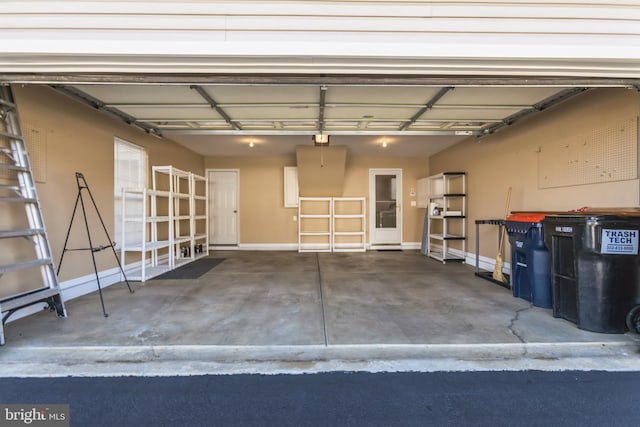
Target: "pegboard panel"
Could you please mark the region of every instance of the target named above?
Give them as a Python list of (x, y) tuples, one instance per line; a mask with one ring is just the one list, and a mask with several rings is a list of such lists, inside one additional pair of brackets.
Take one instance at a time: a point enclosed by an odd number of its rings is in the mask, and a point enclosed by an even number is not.
[(34, 178), (36, 182), (46, 182), (47, 170), (47, 131), (39, 128), (29, 123), (23, 123), (23, 136), (25, 140)]
[[(36, 182), (46, 182), (47, 168), (47, 132), (36, 127), (28, 123), (24, 123), (22, 127), (22, 131), (30, 161), (34, 178)], [(3, 168), (0, 172), (0, 180), (5, 181), (16, 180), (16, 173)], [(0, 141), (0, 146), (6, 148), (10, 147), (9, 139), (2, 136), (2, 141)], [(0, 162), (5, 163), (13, 163), (8, 157), (2, 156)]]
[(538, 188), (549, 188), (638, 179), (638, 118), (630, 118), (610, 127), (595, 129), (591, 132), (568, 138), (560, 143), (554, 141), (541, 145), (538, 154)]

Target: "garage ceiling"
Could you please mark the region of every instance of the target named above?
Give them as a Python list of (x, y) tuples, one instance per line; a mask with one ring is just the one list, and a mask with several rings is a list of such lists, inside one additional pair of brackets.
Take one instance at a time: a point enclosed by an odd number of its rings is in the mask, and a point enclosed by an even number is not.
[(206, 155), (240, 155), (251, 141), (267, 155), (291, 150), (290, 144), (310, 143), (310, 135), (322, 132), (331, 135), (331, 144), (348, 143), (368, 154), (368, 147), (392, 142), (386, 155), (425, 155), (473, 135), (487, 135), (591, 87), (617, 87), (640, 88), (640, 11), (636, 1), (520, 0), (416, 1), (324, 1), (320, 0), (250, 1), (43, 1), (3, 1), (0, 20), (0, 82), (51, 84), (70, 95), (153, 134), (166, 136)]
[(309, 85), (273, 84), (179, 85), (78, 84), (74, 85), (54, 85), (56, 89), (120, 118), (153, 134), (170, 138), (203, 155), (255, 155), (257, 150), (248, 153), (246, 146), (251, 142), (266, 154), (277, 155), (292, 153), (296, 144), (309, 143), (312, 139), (300, 137), (322, 133), (330, 135), (333, 143), (352, 145), (350, 152), (360, 155), (373, 155), (383, 142), (389, 149), (385, 155), (428, 156), (469, 136), (489, 134), (521, 117), (537, 112), (584, 90), (580, 88), (562, 87), (485, 86), (347, 85), (331, 84)]

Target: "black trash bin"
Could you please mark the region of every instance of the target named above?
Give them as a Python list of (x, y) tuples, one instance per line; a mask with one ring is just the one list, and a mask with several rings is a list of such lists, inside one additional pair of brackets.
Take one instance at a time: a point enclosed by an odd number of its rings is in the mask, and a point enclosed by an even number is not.
[(576, 323), (578, 328), (594, 332), (609, 333), (625, 333), (627, 315), (639, 304), (640, 286), (640, 258), (638, 254), (638, 244), (640, 233), (640, 217), (600, 214), (581, 214), (579, 215), (558, 215), (548, 216), (542, 221), (545, 230), (544, 239), (551, 254), (553, 301), (553, 315)]
[(508, 234), (511, 247), (511, 271), (510, 280), (513, 295), (531, 302), (534, 306), (544, 308), (552, 308), (552, 296), (550, 254), (544, 243), (543, 223), (544, 214), (523, 212), (510, 215), (505, 222), (505, 227)]

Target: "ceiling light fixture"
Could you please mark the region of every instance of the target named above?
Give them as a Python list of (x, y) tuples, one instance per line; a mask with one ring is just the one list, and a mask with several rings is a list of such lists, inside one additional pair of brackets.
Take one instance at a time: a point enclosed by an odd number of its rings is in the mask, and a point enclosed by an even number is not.
[(328, 145), (329, 143), (329, 135), (325, 134), (315, 134), (313, 137), (314, 144), (317, 145)]
[(388, 142), (384, 141), (382, 143), (382, 147), (385, 148), (386, 148), (388, 144), (386, 143)]
[(253, 148), (255, 144), (254, 143), (253, 141), (250, 141), (249, 146), (251, 148)]

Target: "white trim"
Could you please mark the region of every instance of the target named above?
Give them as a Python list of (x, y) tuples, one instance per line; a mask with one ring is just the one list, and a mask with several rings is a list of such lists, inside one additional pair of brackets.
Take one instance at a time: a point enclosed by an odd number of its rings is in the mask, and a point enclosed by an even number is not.
[[(236, 240), (235, 245), (240, 245), (240, 231), (241, 233), (240, 224), (240, 219), (241, 215), (240, 206), (241, 197), (240, 192), (241, 187), (240, 184), (240, 168), (205, 168), (205, 174), (207, 185), (207, 191), (209, 192), (211, 187), (210, 172), (236, 172), (237, 175), (236, 182)], [(214, 223), (210, 209), (212, 201), (208, 200), (207, 212), (209, 228)], [(209, 241), (211, 241), (210, 229), (206, 230), (209, 235)], [(207, 194), (208, 198), (209, 194)]]
[(278, 251), (297, 251), (298, 247), (297, 243), (244, 243), (246, 244), (241, 244), (236, 247), (240, 250), (271, 251), (269, 250)]
[(402, 242), (401, 245), (403, 250), (420, 250), (421, 248), (421, 242)]

